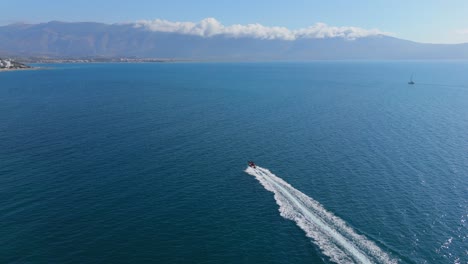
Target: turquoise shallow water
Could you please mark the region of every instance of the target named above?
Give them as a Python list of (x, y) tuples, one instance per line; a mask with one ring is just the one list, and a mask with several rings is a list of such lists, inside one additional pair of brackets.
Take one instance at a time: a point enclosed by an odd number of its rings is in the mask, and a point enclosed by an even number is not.
[[(340, 249), (352, 261), (359, 262), (360, 258), (348, 252), (351, 247), (358, 247), (364, 257), (380, 263), (386, 259), (373, 258), (366, 247), (360, 249), (352, 234), (360, 235), (391, 260), (403, 263), (468, 263), (467, 241), (468, 195), (468, 62), (315, 62), (310, 63), (190, 63), (132, 64), (88, 64), (52, 65), (50, 70), (6, 72), (0, 74), (0, 263), (328, 263), (338, 258)], [(349, 240), (343, 244), (318, 233), (306, 233), (320, 222), (306, 222), (321, 214), (322, 209), (341, 220), (352, 232), (326, 217), (323, 230), (331, 230)], [(247, 160), (253, 160), (279, 178), (257, 178), (245, 172)], [(278, 202), (297, 208), (280, 214)], [(406, 83), (412, 72), (417, 85), (411, 86)], [(267, 190), (262, 180), (269, 182), (276, 193)], [(320, 208), (312, 210), (312, 201), (320, 202)], [(305, 222), (298, 222), (297, 214), (305, 215)]]

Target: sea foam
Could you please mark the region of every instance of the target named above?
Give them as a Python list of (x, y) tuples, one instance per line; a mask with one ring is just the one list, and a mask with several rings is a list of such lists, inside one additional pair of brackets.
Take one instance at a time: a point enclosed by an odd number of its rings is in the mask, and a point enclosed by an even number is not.
[(281, 216), (287, 219), (293, 220), (320, 249), (323, 254), (329, 257), (331, 261), (338, 263), (397, 263), (397, 260), (392, 258), (378, 246), (366, 237), (355, 232), (346, 222), (325, 209), (321, 204), (293, 187), (285, 181), (272, 173), (268, 170), (257, 166), (255, 169), (250, 167), (246, 169), (247, 173), (253, 176), (268, 190), (274, 193), (274, 197), (278, 205)]

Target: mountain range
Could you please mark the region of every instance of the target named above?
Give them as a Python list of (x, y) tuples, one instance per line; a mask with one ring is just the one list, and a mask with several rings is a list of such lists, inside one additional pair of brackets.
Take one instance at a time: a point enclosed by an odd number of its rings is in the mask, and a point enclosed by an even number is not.
[(32, 24), (13, 24), (0, 27), (0, 56), (5, 57), (11, 56), (16, 57), (44, 56), (54, 58), (72, 57), (76, 58), (91, 57), (123, 57), (162, 58), (196, 60), (293, 60), (297, 61), (316, 60), (421, 60), (443, 60), (468, 59), (468, 43), (460, 44), (433, 44), (419, 43), (381, 34), (365, 36), (351, 39), (338, 36), (332, 37), (286, 39), (276, 38), (272, 39), (258, 38), (250, 36), (234, 36), (220, 34), (211, 36), (203, 36), (178, 32), (168, 32), (156, 31), (130, 23), (124, 24), (107, 24), (91, 22), (63, 22), (53, 21), (48, 23)]

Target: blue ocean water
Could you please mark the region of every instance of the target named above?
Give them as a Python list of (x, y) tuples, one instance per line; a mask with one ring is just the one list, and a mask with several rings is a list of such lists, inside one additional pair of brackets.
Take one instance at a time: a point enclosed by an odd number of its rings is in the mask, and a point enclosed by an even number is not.
[[(421, 263), (468, 263), (468, 62), (314, 62), (310, 63), (170, 63), (148, 64), (70, 64), (50, 65), (48, 70), (0, 72), (0, 263), (328, 263), (332, 262)], [(253, 160), (262, 167), (255, 171), (247, 170), (246, 160)], [(416, 85), (406, 84), (413, 72)]]

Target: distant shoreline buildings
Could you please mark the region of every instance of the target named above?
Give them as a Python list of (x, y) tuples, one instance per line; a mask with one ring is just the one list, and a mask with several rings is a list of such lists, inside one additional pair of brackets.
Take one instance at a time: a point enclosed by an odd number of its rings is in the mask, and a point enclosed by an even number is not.
[(1, 59), (0, 57), (0, 69), (25, 69), (32, 68), (32, 67), (15, 61), (10, 59)]
[(169, 62), (186, 61), (190, 60), (178, 60), (163, 58), (138, 58), (130, 57), (132, 58), (126, 57), (88, 57), (64, 58), (56, 57), (58, 58), (50, 57), (28, 57), (24, 58), (21, 58), (21, 60), (27, 63), (154, 63)]

